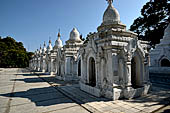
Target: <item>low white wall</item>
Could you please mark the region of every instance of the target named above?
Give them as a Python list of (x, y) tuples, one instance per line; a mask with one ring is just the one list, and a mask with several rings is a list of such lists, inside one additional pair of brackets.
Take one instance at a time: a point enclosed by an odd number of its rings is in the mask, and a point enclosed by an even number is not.
[(80, 86), (80, 89), (86, 92), (95, 96), (100, 97), (101, 95), (100, 94), (100, 90), (94, 87), (92, 87), (88, 85), (82, 84), (84, 83), (79, 82)]

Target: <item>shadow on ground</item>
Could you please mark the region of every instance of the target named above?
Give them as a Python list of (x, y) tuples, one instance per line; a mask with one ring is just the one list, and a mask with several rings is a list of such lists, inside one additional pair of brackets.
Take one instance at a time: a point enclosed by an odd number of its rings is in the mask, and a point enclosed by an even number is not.
[[(165, 105), (165, 106), (170, 104), (170, 92), (167, 92), (167, 89), (162, 90), (164, 89), (160, 90), (155, 90), (153, 91), (152, 89), (148, 95), (140, 97), (130, 100), (125, 100), (126, 102), (133, 103), (140, 103), (145, 105), (143, 106), (145, 107), (149, 107), (157, 105)], [(147, 102), (151, 103), (153, 104), (146, 104), (144, 103), (149, 103)]]
[[(18, 76), (24, 76), (31, 77), (31, 76), (34, 78), (30, 78), (18, 79), (11, 79), (11, 81), (24, 81), (26, 83), (33, 83), (48, 82), (50, 84), (54, 84), (58, 86), (64, 86), (69, 85), (78, 84), (78, 81), (65, 81), (56, 79), (55, 76), (51, 76), (46, 74), (38, 74), (40, 75), (36, 74), (32, 73), (33, 74), (15, 74)], [(40, 77), (38, 79), (37, 75), (38, 76)], [(35, 75), (36, 77), (34, 77)]]
[[(37, 107), (38, 106), (48, 106), (58, 104), (69, 103), (73, 102), (71, 100), (67, 98), (59, 92), (57, 91), (52, 87), (45, 87), (41, 88), (38, 88), (30, 89), (26, 91), (15, 92), (11, 93), (4, 94), (0, 94), (0, 96), (11, 97), (16, 98), (14, 97), (19, 98), (17, 97), (22, 98), (26, 98), (30, 100), (30, 101), (35, 103)], [(29, 102), (27, 101), (24, 102), (23, 100), (23, 103), (21, 102), (20, 104), (27, 103)], [(20, 103), (16, 103), (18, 104)]]
[[(87, 94), (87, 93), (80, 90), (79, 87), (72, 87), (78, 83), (71, 81), (67, 82), (58, 80), (53, 76), (47, 75), (38, 75), (34, 74), (31, 72), (32, 74), (29, 73), (25, 74), (17, 74), (17, 76), (28, 76), (31, 78), (17, 79), (12, 79), (12, 81), (23, 81), (26, 83), (38, 83), (46, 81), (53, 86), (47, 87), (37, 88), (33, 88), (26, 91), (14, 92), (12, 93), (0, 94), (0, 96), (18, 98), (26, 98), (35, 103), (37, 107), (38, 106), (47, 106), (59, 104), (68, 103), (76, 103), (74, 102), (81, 104), (92, 102), (108, 101), (112, 101), (111, 100), (104, 98), (98, 98), (94, 96)], [(150, 94), (147, 96), (134, 99), (130, 100), (123, 100), (132, 103), (140, 103), (144, 104), (145, 107), (148, 107), (156, 105), (163, 105), (168, 104), (169, 100), (166, 98), (164, 98), (165, 93), (159, 92), (152, 92), (152, 94)], [(145, 105), (146, 102), (156, 102), (156, 104), (146, 105), (148, 104)], [(163, 112), (168, 113), (169, 113), (170, 110), (168, 109)], [(40, 76), (38, 77), (33, 77), (35, 76)], [(157, 101), (160, 100), (162, 101)], [(29, 101), (24, 101), (27, 102)]]
[[(25, 104), (31, 102), (29, 101), (34, 102), (36, 106), (49, 106), (58, 104), (71, 103), (75, 103), (75, 101), (76, 100), (72, 99), (62, 92), (59, 89), (60, 86), (70, 86), (74, 84), (76, 84), (70, 81), (68, 82), (58, 80), (53, 76), (47, 76), (41, 75), (41, 77), (32, 77), (34, 76), (38, 76), (34, 74), (17, 74), (17, 76), (29, 76), (34, 78), (15, 79), (11, 79), (11, 81), (24, 81), (26, 83), (39, 83), (47, 81), (52, 83), (50, 84), (55, 84), (54, 86), (38, 88), (32, 88), (25, 91), (13, 92), (12, 93), (0, 94), (0, 96), (9, 97), (9, 98), (12, 97), (12, 101), (16, 99), (16, 102), (18, 98), (23, 98), (27, 99), (25, 100), (20, 103), (20, 101), (15, 103), (16, 105), (21, 104)], [(88, 102), (100, 101), (104, 101), (106, 100), (98, 99), (97, 99), (91, 95), (90, 94), (89, 98), (93, 97), (92, 99), (88, 99), (87, 98)], [(14, 86), (17, 87), (21, 87), (19, 86)], [(30, 101), (27, 100), (28, 98)], [(81, 103), (83, 103), (82, 101)]]
[(166, 109), (168, 110), (164, 110), (163, 112), (160, 113), (170, 113), (170, 109)]

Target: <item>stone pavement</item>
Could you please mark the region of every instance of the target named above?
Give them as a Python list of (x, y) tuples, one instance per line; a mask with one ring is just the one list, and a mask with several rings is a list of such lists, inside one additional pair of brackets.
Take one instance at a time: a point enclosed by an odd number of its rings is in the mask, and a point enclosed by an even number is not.
[(153, 87), (151, 93), (146, 96), (137, 98), (136, 99), (126, 100), (120, 100), (114, 101), (104, 98), (98, 98), (94, 96), (90, 95), (85, 92), (81, 91), (78, 84), (74, 83), (74, 81), (73, 80), (70, 84), (64, 85), (58, 85), (55, 79), (51, 76), (54, 79), (49, 79), (49, 75), (43, 75), (39, 74), (39, 77), (43, 78), (45, 81), (49, 82), (49, 83), (74, 101), (87, 109), (92, 112), (105, 113), (152, 113), (154, 112), (159, 113), (163, 113), (163, 111), (170, 113), (170, 112), (167, 111), (170, 111), (170, 106), (166, 107), (165, 106), (169, 105), (170, 101), (170, 91), (165, 89), (162, 89), (157, 87)]
[(42, 79), (37, 76), (38, 75), (32, 74), (31, 74), (24, 69), (4, 69), (0, 68), (0, 113), (50, 113), (78, 113), (88, 113), (88, 110), (87, 110), (80, 105), (76, 103), (50, 85)]
[(0, 68), (0, 113), (58, 113), (86, 113), (90, 112), (105, 113), (147, 113), (152, 112), (161, 113), (170, 111), (170, 106), (163, 107), (169, 103), (170, 91), (161, 89), (154, 87), (152, 93), (146, 96), (135, 99), (129, 100), (119, 100), (115, 101), (109, 100), (105, 98), (98, 98), (94, 96), (88, 94), (80, 90), (78, 83), (74, 81), (66, 82), (58, 80), (53, 76), (47, 75), (40, 73), (36, 73), (30, 72), (25, 69), (4, 69)]

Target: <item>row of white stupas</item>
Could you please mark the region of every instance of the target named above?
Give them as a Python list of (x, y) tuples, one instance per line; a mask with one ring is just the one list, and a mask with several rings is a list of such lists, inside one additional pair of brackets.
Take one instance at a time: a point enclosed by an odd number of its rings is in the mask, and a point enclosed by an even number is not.
[[(75, 28), (71, 31), (69, 40), (66, 41), (66, 45), (63, 46), (61, 38), (60, 31), (58, 34), (58, 38), (55, 42), (55, 45), (53, 46), (52, 47), (51, 40), (49, 40), (49, 43), (47, 47), (46, 46), (45, 41), (42, 49), (40, 45), (40, 49), (35, 51), (35, 53), (31, 61), (30, 62), (30, 67), (34, 70), (53, 75), (53, 74), (58, 75), (59, 79), (68, 80), (78, 79), (79, 78), (73, 75), (77, 75), (75, 68), (77, 66), (78, 56), (78, 52), (80, 48), (83, 44), (83, 42), (80, 38), (80, 35), (77, 29)], [(70, 76), (72, 77), (63, 76), (66, 75), (66, 74)], [(65, 69), (61, 68), (62, 65)], [(66, 67), (67, 65), (67, 69)], [(74, 67), (71, 67), (72, 66)]]
[(51, 45), (51, 40), (47, 48), (45, 46), (41, 49), (37, 50), (33, 58), (30, 62), (30, 66), (33, 70), (51, 74), (55, 75), (57, 79), (68, 80), (79, 80), (80, 88), (82, 90), (99, 97), (103, 96), (107, 98), (111, 98), (115, 100), (122, 98), (131, 98), (147, 94), (149, 90), (151, 85), (149, 79), (149, 63), (148, 42), (139, 40), (138, 41), (137, 34), (126, 30), (126, 25), (122, 24), (120, 20), (120, 16), (117, 10), (112, 6), (112, 0), (108, 0), (109, 5), (104, 13), (103, 17), (103, 21), (101, 25), (97, 28), (97, 32), (88, 34), (87, 37), (88, 41), (84, 42), (80, 39), (80, 35), (76, 28), (71, 31), (69, 40), (65, 42), (67, 43), (63, 47), (59, 32), (58, 37), (53, 48)]

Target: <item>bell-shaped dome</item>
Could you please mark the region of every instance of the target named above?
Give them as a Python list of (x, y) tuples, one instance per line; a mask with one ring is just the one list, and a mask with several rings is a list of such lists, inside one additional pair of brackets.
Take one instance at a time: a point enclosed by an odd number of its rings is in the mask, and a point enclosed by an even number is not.
[(53, 48), (52, 47), (51, 40), (49, 40), (49, 44), (47, 48), (47, 52), (50, 52)]
[(70, 39), (68, 40), (73, 41), (81, 41), (79, 32), (78, 31), (76, 28), (72, 28), (74, 29), (70, 32)]
[(103, 20), (103, 24), (105, 24), (105, 25), (119, 23), (120, 21), (120, 16), (118, 11), (116, 11), (118, 10), (114, 8), (112, 4), (112, 2), (110, 2), (105, 12), (104, 11)]
[(42, 53), (45, 54), (47, 49), (46, 50), (46, 45), (44, 41), (44, 46), (42, 50)]
[(62, 48), (63, 46), (62, 41), (59, 37), (55, 42), (55, 44), (58, 48)]
[(55, 41), (55, 45), (54, 48), (62, 48), (63, 47), (62, 40), (60, 38), (61, 36), (59, 31), (58, 35), (58, 39)]
[(40, 55), (42, 53), (42, 49), (40, 44), (40, 48), (39, 53)]

